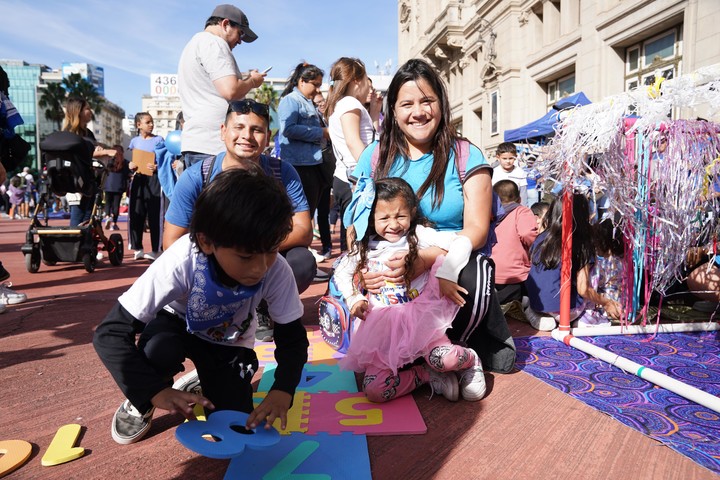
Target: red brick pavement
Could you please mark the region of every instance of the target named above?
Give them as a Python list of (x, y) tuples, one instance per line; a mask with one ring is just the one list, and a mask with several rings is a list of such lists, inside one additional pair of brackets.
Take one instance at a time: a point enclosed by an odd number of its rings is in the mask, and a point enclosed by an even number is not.
[[(13, 287), (29, 296), (27, 303), (10, 307), (0, 321), (0, 440), (21, 439), (33, 444), (32, 456), (26, 464), (5, 478), (14, 479), (222, 479), (230, 462), (200, 457), (181, 446), (174, 438), (174, 429), (181, 421), (180, 417), (158, 412), (148, 437), (135, 445), (120, 446), (110, 438), (110, 419), (123, 397), (94, 352), (91, 343), (94, 328), (124, 290), (149, 264), (145, 261), (134, 261), (127, 253), (123, 265), (114, 268), (105, 260), (93, 274), (87, 274), (81, 264), (42, 265), (39, 274), (28, 274), (20, 250), (29, 222), (0, 219), (0, 260), (12, 275)], [(428, 427), (426, 435), (374, 437), (368, 439), (373, 478), (379, 479), (580, 478), (689, 479), (712, 478), (711, 474), (689, 460), (523, 373), (488, 375), (489, 394), (482, 402), (452, 404), (437, 396), (429, 400), (429, 390), (422, 388), (413, 394)], [(75, 422), (83, 426), (79, 445), (86, 449), (84, 457), (62, 465), (42, 468), (40, 461), (59, 426)], [(316, 283), (303, 295), (306, 325), (316, 322), (315, 303), (325, 288)], [(534, 333), (527, 325), (509, 322), (515, 335), (526, 335)]]

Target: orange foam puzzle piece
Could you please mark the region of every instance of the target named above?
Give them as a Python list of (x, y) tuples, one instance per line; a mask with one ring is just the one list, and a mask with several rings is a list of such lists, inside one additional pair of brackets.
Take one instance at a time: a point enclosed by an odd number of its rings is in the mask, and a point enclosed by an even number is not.
[(28, 442), (21, 440), (5, 440), (0, 442), (0, 477), (3, 477), (23, 465), (28, 459), (32, 452), (32, 445)]

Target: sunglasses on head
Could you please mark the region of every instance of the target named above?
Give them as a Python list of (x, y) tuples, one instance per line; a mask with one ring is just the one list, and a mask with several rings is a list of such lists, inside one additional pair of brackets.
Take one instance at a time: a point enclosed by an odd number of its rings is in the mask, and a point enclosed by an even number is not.
[(251, 112), (266, 119), (269, 124), (269, 107), (265, 104), (257, 102), (251, 99), (245, 99), (241, 100), (231, 101), (229, 104), (227, 113), (233, 112), (240, 114), (247, 114)]

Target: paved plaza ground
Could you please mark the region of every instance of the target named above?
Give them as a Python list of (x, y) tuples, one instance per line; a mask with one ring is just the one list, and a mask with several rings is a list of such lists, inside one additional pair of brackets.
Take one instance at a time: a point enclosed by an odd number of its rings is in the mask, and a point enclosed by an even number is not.
[[(34, 446), (30, 461), (5, 478), (12, 479), (222, 479), (230, 461), (204, 458), (182, 447), (173, 434), (182, 418), (158, 411), (149, 435), (136, 445), (120, 446), (110, 438), (110, 420), (123, 397), (95, 353), (91, 343), (94, 329), (119, 296), (147, 267), (148, 261), (134, 261), (130, 252), (126, 252), (123, 265), (116, 267), (102, 261), (95, 272), (88, 275), (81, 264), (42, 265), (39, 273), (28, 274), (20, 248), (30, 221), (0, 220), (0, 259), (12, 275), (13, 288), (26, 293), (30, 299), (24, 304), (12, 306), (0, 318), (0, 440), (21, 439)], [(483, 401), (450, 403), (438, 395), (429, 400), (430, 388), (423, 387), (413, 394), (429, 430), (425, 435), (369, 437), (368, 442), (373, 479), (579, 479), (674, 479), (683, 480), (717, 478), (714, 474), (679, 454), (523, 372), (487, 375), (489, 393)], [(59, 427), (75, 422), (83, 426), (79, 443), (86, 451), (84, 457), (55, 467), (41, 467), (41, 459)], [(317, 324), (316, 301), (324, 292), (324, 284), (317, 283), (302, 295), (306, 310), (303, 320), (306, 325)], [(530, 326), (510, 319), (511, 332), (517, 336), (538, 334)], [(330, 261), (320, 265), (329, 270)]]

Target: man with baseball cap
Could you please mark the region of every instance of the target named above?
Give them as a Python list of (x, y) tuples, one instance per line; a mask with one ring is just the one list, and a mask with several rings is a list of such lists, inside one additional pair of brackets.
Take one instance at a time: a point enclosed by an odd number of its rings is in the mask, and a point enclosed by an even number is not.
[(257, 34), (251, 30), (247, 16), (238, 8), (233, 5), (224, 4), (216, 7), (206, 22), (204, 31), (195, 34), (185, 47), (181, 55), (178, 67), (178, 87), (185, 122), (181, 139), (181, 147), (187, 166), (224, 151), (225, 147), (219, 135), (219, 127), (223, 124), (229, 101), (243, 99), (250, 90), (262, 85), (265, 75), (252, 68), (248, 76), (243, 78), (232, 53), (233, 48), (243, 42), (249, 43), (257, 40)]

